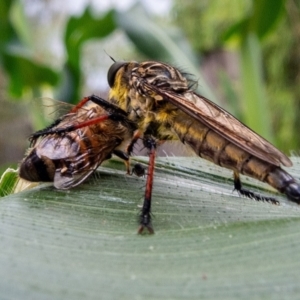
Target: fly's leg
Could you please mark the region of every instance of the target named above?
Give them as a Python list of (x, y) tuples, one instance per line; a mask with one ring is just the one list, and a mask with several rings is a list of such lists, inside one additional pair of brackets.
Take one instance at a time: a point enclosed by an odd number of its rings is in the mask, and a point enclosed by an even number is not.
[(133, 166), (132, 170), (131, 175), (134, 174), (139, 177), (144, 177), (145, 175), (145, 170), (144, 166), (143, 166), (139, 163), (137, 163)]
[(89, 101), (90, 101), (91, 96), (87, 96), (89, 97), (85, 97), (81, 100), (80, 101), (80, 102), (71, 109), (69, 113), (75, 113), (80, 109)]
[(150, 234), (153, 234), (154, 232), (151, 222), (151, 202), (153, 183), (154, 171), (155, 159), (156, 147), (156, 143), (153, 138), (144, 138), (144, 143), (145, 147), (149, 149), (149, 162), (148, 171), (146, 183), (145, 195), (143, 205), (140, 216), (139, 221), (140, 225), (138, 229), (138, 234), (142, 234), (145, 228), (147, 229)]
[(69, 113), (74, 113), (78, 111), (80, 109), (89, 101), (91, 101), (99, 106), (112, 113), (116, 113), (126, 115), (128, 114), (117, 106), (95, 95), (91, 95), (91, 96), (84, 97), (77, 105), (76, 104)]
[(56, 128), (52, 128), (53, 126), (49, 128), (44, 129), (32, 134), (30, 139), (34, 141), (35, 140), (39, 137), (44, 135), (53, 134), (62, 134), (73, 131), (78, 129), (96, 124), (104, 121), (110, 119), (116, 121), (124, 121), (126, 117), (117, 113), (115, 114), (106, 114), (86, 121), (82, 122), (79, 124), (74, 124), (64, 127)]
[(44, 135), (55, 134), (61, 134), (69, 132), (85, 127), (99, 123), (109, 119), (113, 119), (116, 120), (117, 116), (107, 114), (102, 116), (91, 119), (87, 121), (82, 122), (79, 124), (74, 124), (64, 127), (57, 128), (53, 128), (55, 125), (51, 127), (46, 127), (48, 128), (39, 131), (31, 135), (30, 140), (35, 140), (39, 137)]
[(239, 175), (237, 172), (234, 172), (234, 189), (235, 191), (236, 189), (239, 194), (252, 199), (259, 201), (264, 201), (269, 202), (276, 205), (279, 205), (279, 201), (271, 197), (266, 197), (253, 192), (243, 188), (242, 185)]
[(129, 176), (130, 175), (134, 174), (139, 177), (145, 176), (145, 168), (140, 163), (136, 163), (133, 167), (131, 171), (130, 170), (130, 157), (126, 152), (119, 150), (114, 150), (113, 153), (124, 161), (126, 168), (126, 172)]
[(50, 125), (45, 128), (34, 133), (29, 136), (30, 147), (33, 147), (35, 144), (38, 138), (47, 134), (47, 132), (52, 130), (55, 126), (59, 125), (63, 119), (63, 117), (56, 119), (51, 125)]
[[(140, 131), (138, 130), (136, 130), (131, 140), (126, 149), (126, 153), (121, 151), (122, 153), (122, 156), (120, 156), (119, 157), (125, 160), (126, 170), (127, 170), (127, 174), (131, 175), (134, 174), (139, 177), (141, 177), (145, 175), (145, 169), (141, 164), (137, 163), (136, 163), (132, 169), (131, 173), (129, 169), (129, 158), (132, 153), (133, 151), (134, 146), (138, 140), (139, 139), (140, 139), (142, 135)], [(128, 163), (126, 163), (126, 159), (122, 157), (123, 156), (129, 157), (128, 158), (127, 160), (128, 162)]]
[(142, 135), (140, 131), (138, 130), (137, 129), (134, 133), (133, 137), (132, 137), (131, 141), (127, 147), (127, 149), (126, 149), (128, 154), (131, 155), (131, 154), (133, 150), (134, 146), (138, 140), (140, 138), (141, 138)]
[(130, 157), (126, 152), (119, 150), (114, 150), (113, 153), (114, 154), (123, 160), (125, 164), (126, 168), (126, 173), (131, 175), (130, 170)]
[(112, 114), (116, 114), (126, 116), (128, 116), (128, 114), (123, 110), (117, 106), (95, 95), (90, 95), (92, 96), (85, 97), (76, 107), (83, 101), (87, 98), (86, 102), (89, 101), (91, 101), (99, 106), (103, 108)]
[(53, 133), (53, 128), (60, 124), (64, 119), (64, 118), (70, 114), (75, 113), (87, 103), (90, 99), (90, 97), (85, 97), (75, 106), (71, 109), (69, 113), (61, 117), (56, 120), (51, 124), (45, 128), (38, 131), (32, 134), (29, 138), (29, 140), (31, 144), (31, 146), (34, 146), (34, 144), (39, 137), (52, 133)]
[(145, 171), (144, 167), (140, 164), (139, 163), (135, 164), (131, 172), (130, 169), (130, 156), (133, 150), (133, 148), (137, 141), (141, 136), (140, 132), (137, 130), (136, 130), (129, 144), (126, 149), (126, 151), (118, 150), (114, 150), (113, 153), (124, 161), (126, 168), (126, 173), (129, 175), (135, 174), (136, 176), (140, 177), (145, 175)]
[[(32, 134), (29, 139), (32, 145), (37, 139), (42, 136), (50, 134), (60, 134), (72, 131), (81, 128), (95, 124), (110, 119), (118, 121), (125, 121), (127, 114), (123, 110), (118, 107), (99, 97), (94, 95), (85, 97), (66, 115), (59, 118), (49, 126)], [(107, 110), (107, 114), (89, 120), (76, 125), (72, 125), (60, 128), (54, 128), (58, 125), (63, 121), (65, 117), (71, 114), (75, 113), (85, 105), (89, 101), (91, 101)]]

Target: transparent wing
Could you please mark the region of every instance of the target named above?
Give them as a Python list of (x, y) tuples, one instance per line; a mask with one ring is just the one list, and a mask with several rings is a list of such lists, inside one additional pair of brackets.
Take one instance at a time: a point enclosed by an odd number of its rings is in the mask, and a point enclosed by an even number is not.
[(153, 91), (164, 99), (168, 101), (189, 115), (207, 126), (234, 144), (238, 146), (254, 156), (275, 165), (291, 166), (293, 164), (288, 157), (267, 141), (238, 120), (228, 112), (209, 100), (191, 91), (181, 94), (175, 93), (171, 91), (161, 90), (155, 86), (143, 81), (144, 89)]
[(31, 110), (33, 110), (33, 114), (35, 118), (35, 125), (39, 128), (44, 128), (63, 116), (67, 116), (69, 122), (73, 121), (81, 115), (86, 113), (88, 109), (86, 106), (79, 108), (76, 112), (70, 115), (70, 111), (76, 106), (74, 105), (53, 99), (51, 98), (43, 97), (41, 98), (36, 98), (32, 100), (30, 104)]
[[(108, 156), (103, 154), (99, 147), (99, 151), (95, 152), (91, 157), (91, 155), (86, 152), (80, 154), (74, 157), (70, 157), (66, 158), (63, 162), (63, 166), (61, 168), (57, 168), (55, 172), (54, 179), (54, 186), (58, 189), (69, 189), (78, 185), (91, 175), (98, 167)], [(90, 158), (92, 157), (92, 161)]]
[(50, 124), (54, 121), (58, 119), (60, 117), (68, 113), (68, 112), (75, 106), (70, 104), (49, 98), (45, 97), (41, 98), (36, 98), (31, 101), (30, 106), (33, 111), (34, 115), (38, 117), (38, 122), (42, 124), (42, 126), (45, 126)]
[(59, 170), (57, 169), (54, 176), (54, 183), (55, 188), (60, 189), (69, 189), (78, 185), (91, 175), (98, 166), (98, 164), (93, 168), (86, 170), (81, 170), (80, 172), (76, 173), (71, 173), (67, 172), (63, 173)]

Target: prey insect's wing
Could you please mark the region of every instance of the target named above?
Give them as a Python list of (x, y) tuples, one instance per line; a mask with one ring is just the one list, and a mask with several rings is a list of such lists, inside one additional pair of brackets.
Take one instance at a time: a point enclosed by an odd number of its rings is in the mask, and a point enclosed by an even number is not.
[(80, 108), (77, 113), (71, 113), (75, 106), (71, 104), (63, 102), (49, 98), (44, 97), (42, 98), (36, 98), (31, 101), (31, 107), (33, 112), (34, 120), (35, 127), (44, 128), (35, 132), (29, 137), (29, 139), (31, 146), (35, 144), (39, 137), (45, 135), (43, 134), (48, 132), (46, 131), (51, 128), (56, 127), (66, 118), (68, 118), (70, 123), (71, 117), (75, 120), (80, 113), (85, 113), (86, 110), (84, 108)]
[[(76, 186), (85, 180), (99, 165), (102, 161), (96, 157), (91, 161), (91, 155), (92, 149), (87, 149), (83, 154), (78, 143), (74, 139), (79, 139), (79, 136), (72, 138), (72, 134), (59, 136), (54, 134), (50, 135), (46, 135), (40, 138), (35, 146), (35, 150), (38, 156), (39, 157), (43, 157), (55, 163), (57, 167), (55, 168), (53, 182), (54, 186), (58, 189), (68, 189)], [(95, 156), (101, 157), (101, 153), (97, 150), (93, 150)]]
[[(86, 179), (103, 161), (116, 145), (114, 140), (110, 141), (107, 137), (105, 130), (105, 124), (99, 126), (99, 132), (90, 130), (88, 126), (79, 129), (75, 129), (67, 134), (64, 134), (64, 129), (74, 125), (79, 125), (88, 120), (102, 116), (107, 115), (108, 112), (90, 101), (75, 110), (73, 105), (47, 98), (40, 98), (35, 101), (35, 107), (37, 107), (40, 114), (46, 118), (51, 125), (33, 134), (35, 147), (35, 151), (38, 157), (42, 157), (50, 161), (55, 162), (54, 179), (54, 186), (59, 189), (67, 189), (76, 186)], [(53, 129), (62, 131), (62, 134), (50, 133)], [(93, 142), (90, 137), (91, 133), (93, 136)]]
[(38, 121), (43, 121), (42, 126), (47, 126), (54, 121), (58, 119), (62, 116), (67, 115), (74, 107), (74, 105), (64, 102), (52, 99), (53, 98), (44, 97), (40, 97), (42, 98), (36, 98), (31, 101), (30, 106), (33, 111), (35, 115), (37, 115), (40, 120)]
[(170, 91), (160, 89), (156, 86), (149, 83), (143, 80), (142, 84), (145, 90), (158, 95), (158, 100), (163, 99), (168, 101), (192, 117), (204, 124), (211, 129), (227, 139), (229, 141), (248, 152), (254, 156), (275, 165), (291, 166), (293, 164), (288, 157), (263, 138), (257, 134), (226, 111), (211, 101), (191, 91), (181, 94)]
[(99, 165), (98, 163), (86, 170), (82, 169), (80, 170), (76, 173), (67, 172), (62, 174), (61, 170), (57, 170), (55, 171), (54, 180), (53, 185), (54, 183), (55, 188), (60, 189), (69, 189), (78, 185), (84, 181), (87, 178), (96, 170)]

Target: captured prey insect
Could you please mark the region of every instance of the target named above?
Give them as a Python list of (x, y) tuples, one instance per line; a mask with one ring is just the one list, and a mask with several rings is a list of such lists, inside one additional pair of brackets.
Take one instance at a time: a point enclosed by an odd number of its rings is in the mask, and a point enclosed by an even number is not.
[[(286, 194), (289, 200), (300, 204), (300, 186), (292, 176), (282, 169), (281, 165), (288, 167), (293, 165), (288, 157), (268, 142), (239, 121), (226, 111), (209, 100), (198, 94), (192, 88), (193, 84), (188, 78), (188, 76), (177, 69), (165, 63), (155, 61), (135, 62), (125, 62), (121, 61), (113, 63), (108, 72), (108, 82), (111, 88), (109, 95), (109, 101), (117, 105), (128, 113), (128, 118), (136, 123), (141, 134), (151, 135), (160, 140), (178, 139), (192, 148), (197, 155), (220, 166), (233, 170), (234, 174), (234, 187), (242, 195), (259, 200), (269, 201), (275, 204), (280, 202), (270, 197), (264, 197), (242, 188), (239, 174), (243, 174), (267, 183), (282, 193)], [(149, 226), (150, 218), (145, 217), (145, 227)], [(150, 214), (150, 205), (148, 211), (145, 211), (145, 215)]]
[(130, 121), (127, 117), (127, 113), (121, 109), (97, 96), (93, 95), (85, 98), (65, 114), (60, 117), (50, 126), (31, 135), (30, 139), (31, 143), (31, 147), (30, 151), (21, 163), (19, 170), (20, 177), (29, 181), (53, 181), (55, 187), (59, 189), (68, 189), (76, 186), (90, 176), (103, 161), (110, 158), (113, 153), (126, 161), (127, 173), (129, 173), (129, 156), (123, 150), (132, 139), (136, 126), (134, 122)]

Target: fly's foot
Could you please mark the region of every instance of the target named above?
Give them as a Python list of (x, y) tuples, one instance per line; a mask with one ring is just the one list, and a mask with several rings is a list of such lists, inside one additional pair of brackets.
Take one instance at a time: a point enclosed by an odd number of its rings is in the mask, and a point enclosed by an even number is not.
[(142, 213), (140, 217), (140, 225), (138, 229), (138, 234), (142, 234), (144, 231), (144, 229), (147, 229), (149, 233), (150, 234), (154, 234), (154, 231), (151, 222), (151, 218), (150, 213)]
[(238, 190), (237, 191), (239, 194), (254, 200), (259, 201), (263, 201), (267, 202), (277, 205), (281, 204), (277, 200), (271, 197), (266, 197), (248, 190), (243, 188), (242, 187), (241, 181), (238, 173), (234, 172), (234, 190)]
[(253, 199), (257, 201), (263, 201), (268, 202), (272, 204), (279, 205), (280, 203), (279, 201), (271, 197), (266, 197), (248, 190), (242, 188), (238, 190), (238, 189), (235, 188), (235, 190), (237, 190), (239, 194), (249, 198)]
[(131, 174), (135, 174), (136, 176), (141, 177), (145, 176), (146, 172), (145, 171), (145, 167), (138, 163), (137, 163), (133, 166)]

